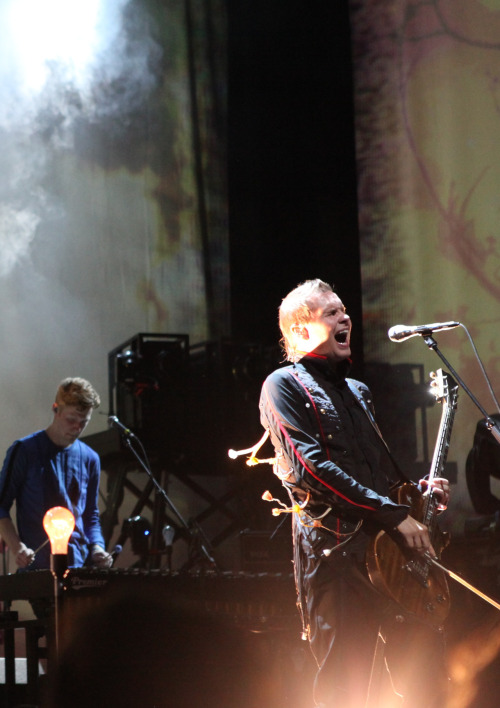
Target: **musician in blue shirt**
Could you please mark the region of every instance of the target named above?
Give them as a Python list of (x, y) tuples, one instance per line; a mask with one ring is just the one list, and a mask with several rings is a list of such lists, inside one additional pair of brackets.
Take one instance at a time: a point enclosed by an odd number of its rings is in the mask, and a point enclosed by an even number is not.
[[(99, 519), (98, 500), (100, 473), (100, 461), (98, 455), (88, 446), (78, 439), (91, 419), (92, 411), (100, 405), (99, 395), (87, 380), (80, 378), (66, 378), (59, 384), (52, 408), (54, 418), (48, 427), (16, 441), (8, 450), (0, 476), (0, 535), (14, 555), (17, 567), (32, 570), (50, 567), (50, 545), (41, 546), (48, 539), (42, 523), (47, 510), (56, 506), (67, 507), (75, 516), (75, 527), (68, 546), (68, 567), (80, 567), (87, 563), (104, 569), (112, 565), (112, 556), (106, 552)], [(10, 509), (16, 501), (16, 515), (17, 531), (10, 515)]]

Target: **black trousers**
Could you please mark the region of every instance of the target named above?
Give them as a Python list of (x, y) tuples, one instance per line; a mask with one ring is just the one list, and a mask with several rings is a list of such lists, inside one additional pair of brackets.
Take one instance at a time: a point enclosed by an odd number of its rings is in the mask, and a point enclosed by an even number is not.
[(428, 708), (444, 705), (448, 681), (445, 664), (444, 634), (404, 614), (398, 606), (375, 589), (370, 582), (364, 568), (364, 560), (352, 555), (332, 554), (333, 558), (306, 561), (302, 576), (306, 614), (310, 629), (310, 645), (319, 667), (314, 688), (315, 704), (327, 708), (350, 708), (381, 707)]

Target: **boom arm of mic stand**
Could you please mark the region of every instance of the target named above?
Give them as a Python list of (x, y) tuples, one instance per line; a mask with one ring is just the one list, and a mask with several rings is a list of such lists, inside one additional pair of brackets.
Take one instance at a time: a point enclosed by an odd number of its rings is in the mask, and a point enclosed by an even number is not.
[[(175, 514), (181, 523), (182, 526), (190, 537), (193, 535), (191, 529), (183, 517), (154, 476), (151, 470), (131, 444), (129, 436), (123, 436), (126, 444), (128, 448), (132, 453), (142, 468), (148, 475), (156, 490), (162, 497), (165, 502)], [(200, 540), (200, 548), (203, 554), (210, 564), (216, 568), (216, 563), (214, 559), (210, 554), (204, 543)]]
[(493, 436), (495, 438), (496, 442), (500, 444), (500, 429), (492, 418), (488, 414), (452, 366), (447, 360), (439, 349), (436, 340), (430, 335), (425, 335), (423, 338), (428, 347), (434, 351), (440, 358), (442, 360), (453, 376), (470, 398), (483, 415), (486, 420), (486, 426), (488, 430)]

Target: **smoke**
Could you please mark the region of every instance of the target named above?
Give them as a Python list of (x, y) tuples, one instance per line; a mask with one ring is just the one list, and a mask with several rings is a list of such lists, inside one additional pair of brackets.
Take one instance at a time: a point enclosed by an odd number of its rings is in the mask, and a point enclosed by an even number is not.
[(154, 23), (140, 4), (129, 0), (45, 0), (2, 0), (0, 11), (0, 276), (7, 274), (28, 255), (41, 222), (64, 217), (64, 208), (50, 179), (56, 159), (66, 151), (76, 151), (86, 159), (92, 159), (90, 135), (106, 136), (107, 141), (125, 141), (132, 122), (158, 84), (163, 52), (154, 38)]
[(20, 209), (16, 210), (7, 204), (0, 204), (0, 222), (1, 246), (2, 254), (0, 257), (0, 275), (10, 271), (21, 257), (26, 255), (35, 232), (40, 220), (39, 216), (32, 211)]

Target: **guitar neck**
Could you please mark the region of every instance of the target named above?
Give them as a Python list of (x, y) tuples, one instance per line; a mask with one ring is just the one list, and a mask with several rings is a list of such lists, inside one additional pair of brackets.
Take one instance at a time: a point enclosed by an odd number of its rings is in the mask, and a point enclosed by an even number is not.
[(445, 406), (442, 413), (440, 427), (435, 446), (433, 458), (429, 475), (429, 482), (438, 477), (441, 477), (444, 470), (448, 454), (451, 437), (452, 427), (454, 420), (456, 409)]
[[(428, 479), (430, 485), (434, 479), (441, 477), (443, 474), (448, 454), (458, 395), (458, 388), (454, 381), (449, 374), (443, 374), (442, 370), (438, 370), (436, 377), (437, 384), (440, 388), (440, 393), (438, 398), (443, 404), (440, 425), (435, 445), (433, 458)], [(423, 522), (431, 528), (432, 528), (439, 502), (432, 490), (431, 486), (429, 486), (430, 491), (427, 496)]]

